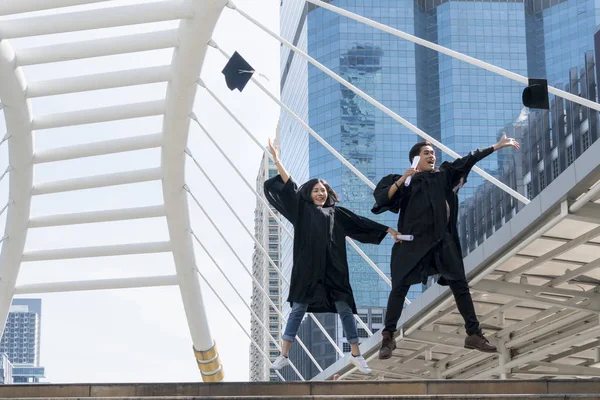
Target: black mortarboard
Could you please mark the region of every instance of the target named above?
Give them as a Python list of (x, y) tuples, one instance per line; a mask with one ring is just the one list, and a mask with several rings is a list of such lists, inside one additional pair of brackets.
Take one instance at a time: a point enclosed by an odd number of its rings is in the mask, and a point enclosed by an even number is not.
[(544, 109), (548, 110), (549, 106), (548, 89), (547, 80), (543, 79), (538, 79), (530, 78), (528, 87), (523, 90), (522, 99), (524, 106), (531, 108), (538, 109)]
[(225, 78), (228, 88), (233, 91), (236, 87), (241, 92), (251, 78), (255, 71), (245, 59), (236, 51), (232, 56), (222, 71), (225, 76)]

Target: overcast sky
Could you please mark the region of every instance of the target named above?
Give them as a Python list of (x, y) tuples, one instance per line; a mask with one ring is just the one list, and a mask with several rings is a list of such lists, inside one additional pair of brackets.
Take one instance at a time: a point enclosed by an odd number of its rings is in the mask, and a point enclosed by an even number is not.
[[(193, 356), (192, 345), (178, 287), (125, 290), (81, 292), (42, 295), (41, 365), (46, 367), (46, 381), (55, 383), (76, 382), (128, 382), (199, 381), (200, 375)], [(18, 284), (59, 281), (175, 274), (172, 256), (167, 254), (22, 263)], [(164, 218), (29, 230), (26, 250), (62, 248), (168, 240)], [(33, 199), (31, 216), (163, 204), (160, 182), (139, 184), (38, 196)], [(279, 44), (234, 11), (225, 9), (213, 37), (228, 53), (239, 52), (258, 70), (270, 79), (259, 78), (275, 94), (279, 93)], [(220, 72), (227, 61), (215, 50), (209, 48), (202, 74), (204, 80), (263, 143), (274, 133), (280, 109), (252, 83), (242, 93), (229, 91)], [(200, 120), (226, 151), (251, 183), (255, 181), (261, 154), (257, 147), (203, 89), (199, 88), (194, 109)], [(160, 150), (153, 149), (40, 165), (35, 168), (35, 183), (160, 166)], [(45, 130), (34, 133), (35, 150), (161, 132), (162, 117), (152, 117), (132, 120)], [(196, 125), (192, 123), (188, 147), (231, 202), (249, 229), (253, 232), (255, 198)], [(172, 49), (25, 67), (24, 72), (28, 82), (167, 64), (171, 61)], [(218, 345), (228, 381), (248, 380), (249, 341), (211, 291), (203, 283), (203, 293), (212, 334)], [(165, 98), (166, 83), (42, 98), (32, 100), (33, 116)], [(195, 166), (189, 161), (185, 180), (250, 268), (253, 243)], [(194, 203), (190, 201), (192, 227), (246, 299), (250, 301), (251, 281)], [(153, 24), (10, 40), (15, 49), (173, 28), (175, 23)], [(216, 287), (248, 330), (250, 314), (200, 248), (196, 247), (197, 266)], [(279, 31), (279, 0), (237, 0), (236, 4), (273, 30)], [(77, 10), (144, 2), (137, 1), (112, 1), (70, 9)], [(0, 182), (0, 209), (7, 203), (8, 178)], [(5, 142), (0, 148), (0, 175), (7, 166), (7, 146)], [(6, 214), (0, 218), (0, 229), (4, 228)]]

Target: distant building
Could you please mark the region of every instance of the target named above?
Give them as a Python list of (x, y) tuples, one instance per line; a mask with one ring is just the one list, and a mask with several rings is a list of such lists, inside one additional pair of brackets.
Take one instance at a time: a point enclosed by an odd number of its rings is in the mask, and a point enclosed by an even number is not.
[(13, 383), (38, 383), (40, 378), (44, 378), (44, 367), (40, 367), (40, 345), (41, 323), (41, 299), (13, 299), (0, 345), (0, 354), (5, 354), (12, 365), (12, 379)]

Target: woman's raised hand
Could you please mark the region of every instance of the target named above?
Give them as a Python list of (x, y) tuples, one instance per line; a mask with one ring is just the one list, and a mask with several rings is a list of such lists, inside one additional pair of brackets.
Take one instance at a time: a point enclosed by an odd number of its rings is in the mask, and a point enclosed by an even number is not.
[(269, 148), (270, 151), (274, 161), (277, 162), (279, 159), (278, 149), (277, 147), (273, 145), (272, 140), (269, 138), (268, 142)]

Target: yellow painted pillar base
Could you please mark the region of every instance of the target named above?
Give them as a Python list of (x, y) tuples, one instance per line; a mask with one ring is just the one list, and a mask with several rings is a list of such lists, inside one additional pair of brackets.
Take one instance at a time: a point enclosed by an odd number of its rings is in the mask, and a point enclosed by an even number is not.
[(224, 377), (224, 371), (219, 356), (215, 342), (213, 345), (210, 349), (203, 351), (199, 351), (194, 348), (194, 354), (204, 382), (221, 382)]

